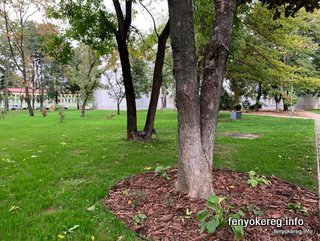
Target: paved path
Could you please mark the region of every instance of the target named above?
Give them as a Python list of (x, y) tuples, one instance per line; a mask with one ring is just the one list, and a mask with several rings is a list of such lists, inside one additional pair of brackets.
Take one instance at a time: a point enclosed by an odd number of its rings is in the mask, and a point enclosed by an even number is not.
[[(305, 111), (303, 114), (307, 117), (311, 119), (314, 119), (315, 125), (316, 138), (317, 156), (317, 162), (318, 180), (318, 188), (319, 206), (319, 211), (320, 209), (320, 115), (312, 112)], [(319, 215), (320, 217), (320, 212)]]

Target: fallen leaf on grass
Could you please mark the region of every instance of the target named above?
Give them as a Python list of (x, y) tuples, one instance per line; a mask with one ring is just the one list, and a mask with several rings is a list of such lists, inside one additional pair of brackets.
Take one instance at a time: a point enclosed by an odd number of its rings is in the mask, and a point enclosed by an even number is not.
[(12, 205), (9, 210), (10, 213), (14, 213), (15, 212), (19, 209), (21, 208), (18, 206)]
[(144, 167), (144, 170), (151, 170), (153, 168), (151, 167)]
[(88, 211), (94, 211), (95, 209), (95, 205), (93, 205), (87, 208), (85, 209)]
[(60, 239), (64, 239), (66, 237), (63, 235), (59, 234), (58, 237)]

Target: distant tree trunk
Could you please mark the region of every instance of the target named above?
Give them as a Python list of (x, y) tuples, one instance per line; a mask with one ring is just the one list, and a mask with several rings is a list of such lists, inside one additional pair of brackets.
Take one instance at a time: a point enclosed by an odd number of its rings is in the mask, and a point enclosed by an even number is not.
[(162, 94), (161, 103), (161, 113), (165, 107), (166, 109), (167, 107), (167, 97), (166, 92), (164, 88), (161, 89)]
[[(55, 91), (55, 104), (58, 105), (59, 103), (58, 104), (59, 101), (59, 97), (58, 99), (59, 95), (59, 92), (57, 91)], [(79, 102), (79, 99), (78, 100)], [(78, 107), (78, 109), (79, 109), (79, 108)]]
[(39, 60), (39, 66), (40, 70), (39, 77), (39, 87), (40, 103), (40, 109), (42, 109), (44, 105), (44, 88), (43, 77), (42, 70), (43, 72), (42, 63), (41, 57)]
[(120, 115), (120, 104), (121, 103), (117, 102), (117, 115)]
[(28, 108), (29, 116), (32, 117), (34, 116), (34, 110), (31, 104), (31, 101), (29, 92), (29, 88), (27, 78), (26, 69), (26, 62), (24, 52), (21, 53), (22, 61), (22, 65), (23, 83), (25, 86), (25, 98)]
[(81, 108), (81, 112), (80, 117), (84, 118), (85, 116), (85, 109), (87, 102), (88, 98), (86, 97), (83, 101)]
[(158, 46), (156, 58), (155, 63), (153, 78), (153, 83), (150, 102), (149, 105), (146, 121), (145, 125), (144, 130), (146, 134), (144, 139), (150, 139), (152, 136), (152, 131), (154, 128), (154, 124), (157, 107), (162, 83), (162, 73), (164, 62), (166, 46), (166, 43), (170, 33), (170, 29), (169, 20), (159, 37), (158, 42)]
[(174, 0), (169, 0), (170, 28), (174, 30), (171, 34), (174, 68), (174, 72), (176, 83), (176, 99), (178, 114), (178, 132), (179, 152), (178, 175), (175, 185), (176, 190), (182, 192), (186, 193), (191, 197), (195, 198), (207, 196), (213, 192), (211, 166), (207, 160), (203, 158), (201, 144), (200, 100), (197, 76), (195, 47), (193, 21), (193, 6), (191, 0), (178, 1)]
[(20, 92), (20, 105), (23, 106), (23, 102), (25, 98), (24, 97)]
[[(283, 109), (284, 111), (288, 111), (289, 109), (289, 105), (287, 104), (286, 103), (284, 99), (283, 100), (283, 105), (284, 105)], [(289, 96), (289, 91), (286, 91), (286, 92), (287, 95), (285, 96)]]
[(33, 84), (32, 89), (32, 96), (31, 94), (32, 98), (32, 109), (35, 110), (35, 88)]
[(203, 155), (210, 168), (212, 165), (213, 157), (213, 153), (215, 138), (219, 106), (227, 59), (231, 40), (234, 21), (237, 10), (237, 0), (215, 0), (215, 12), (212, 29), (213, 30), (211, 43), (207, 47), (205, 53), (204, 76), (201, 91), (201, 131)]
[(8, 54), (6, 46), (5, 47), (5, 68), (4, 85), (4, 112), (6, 113), (9, 109), (9, 95), (8, 91), (9, 75), (9, 61)]
[(124, 18), (123, 14), (119, 0), (113, 0), (118, 22), (118, 29), (116, 33), (116, 38), (118, 49), (120, 55), (121, 67), (122, 67), (123, 79), (125, 90), (127, 109), (127, 140), (136, 140), (138, 136), (137, 133), (137, 121), (136, 108), (135, 95), (132, 78), (131, 72), (131, 68), (129, 58), (128, 48), (127, 43), (127, 39), (129, 35), (129, 29), (131, 25), (132, 15), (132, 1), (126, 1), (125, 5), (126, 7), (126, 14)]
[(77, 110), (81, 109), (80, 108), (79, 97), (77, 94), (76, 98), (77, 104)]
[(274, 97), (276, 105), (276, 112), (279, 112), (280, 110), (279, 106), (280, 104), (281, 98), (281, 94), (280, 96), (276, 96)]
[(260, 97), (261, 99), (262, 93), (262, 84), (260, 81), (258, 84), (258, 88), (256, 100), (255, 111), (258, 111), (259, 109)]

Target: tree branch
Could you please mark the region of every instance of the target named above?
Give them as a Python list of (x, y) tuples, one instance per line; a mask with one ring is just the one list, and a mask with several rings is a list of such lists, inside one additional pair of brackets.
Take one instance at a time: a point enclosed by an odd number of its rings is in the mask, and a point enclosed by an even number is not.
[(157, 31), (157, 28), (155, 20), (153, 16), (146, 6), (140, 1), (139, 0), (140, 5), (146, 10), (152, 19), (154, 27), (154, 30), (158, 38), (159, 38), (159, 35)]

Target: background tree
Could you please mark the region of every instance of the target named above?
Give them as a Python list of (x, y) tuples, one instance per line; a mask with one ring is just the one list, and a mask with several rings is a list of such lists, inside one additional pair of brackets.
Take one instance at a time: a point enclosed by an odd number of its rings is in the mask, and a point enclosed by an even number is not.
[[(94, 0), (82, 2), (69, 0), (62, 0), (59, 4), (59, 11), (53, 13), (53, 16), (63, 19), (66, 15), (70, 24), (69, 35), (78, 40), (89, 45), (100, 52), (100, 54), (105, 54), (114, 47), (113, 36), (115, 37), (120, 58), (123, 77), (123, 83), (125, 88), (127, 109), (127, 140), (137, 140), (139, 136), (137, 129), (137, 117), (135, 99), (137, 94), (134, 87), (129, 50), (130, 40), (134, 28), (131, 25), (132, 19), (133, 1), (126, 1), (122, 6), (118, 0), (113, 0), (115, 14), (108, 11), (105, 6), (101, 1)], [(157, 82), (161, 80), (161, 76), (163, 64), (164, 52), (161, 50), (155, 65), (154, 78)], [(152, 104), (150, 109), (154, 109), (155, 103), (155, 98), (160, 89), (161, 84), (157, 84), (153, 90), (151, 96)], [(147, 129), (151, 131), (147, 131), (151, 136), (154, 123), (153, 118), (148, 118), (146, 123)], [(159, 37), (159, 42), (167, 39), (169, 34), (168, 27), (163, 30), (167, 38)], [(161, 42), (160, 49), (165, 49), (166, 45)], [(155, 115), (155, 111), (150, 111), (150, 117)], [(149, 135), (143, 136), (148, 138)]]
[(107, 90), (109, 96), (115, 100), (117, 105), (117, 115), (120, 115), (120, 105), (122, 101), (125, 96), (125, 93), (122, 82), (122, 79), (118, 77), (118, 71), (115, 67), (113, 74), (113, 78), (107, 75), (106, 76), (108, 80), (108, 82), (105, 86)]
[(27, 44), (26, 39), (28, 33), (26, 31), (28, 19), (38, 12), (39, 12), (41, 5), (45, 2), (41, 1), (35, 1), (31, 2), (26, 0), (6, 0), (1, 3), (0, 8), (0, 15), (4, 22), (5, 31), (11, 57), (22, 76), (22, 83), (25, 89), (25, 99), (28, 106), (29, 114), (30, 116), (34, 116), (33, 108), (32, 108), (30, 95), (29, 91), (31, 74), (29, 68), (31, 61), (31, 53), (29, 53)]
[(100, 78), (103, 71), (100, 70), (99, 67), (101, 63), (100, 59), (97, 53), (88, 46), (83, 44), (82, 44), (77, 48), (75, 49), (75, 53), (74, 58), (71, 65), (70, 71), (70, 75), (71, 81), (79, 86), (80, 90), (80, 98), (82, 102), (81, 109), (81, 117), (85, 117), (85, 112), (86, 106), (88, 101), (92, 100), (93, 96), (95, 90), (100, 87)]

